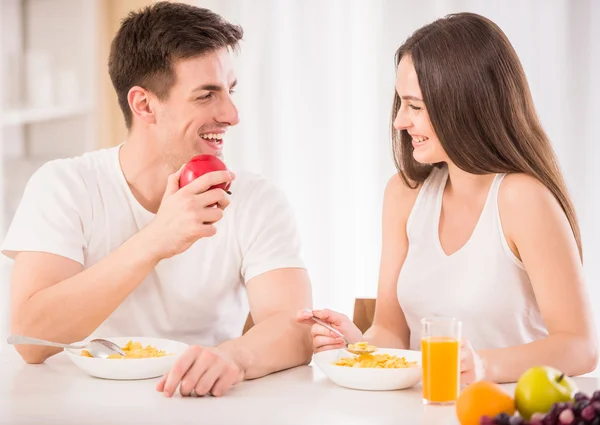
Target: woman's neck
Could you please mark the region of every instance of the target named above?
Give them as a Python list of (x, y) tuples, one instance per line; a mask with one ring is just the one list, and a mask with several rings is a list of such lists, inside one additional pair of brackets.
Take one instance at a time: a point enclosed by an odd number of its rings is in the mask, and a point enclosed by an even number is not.
[(482, 175), (472, 174), (458, 168), (455, 164), (448, 162), (448, 180), (446, 186), (446, 193), (453, 198), (467, 202), (472, 199), (480, 197), (484, 193), (488, 192), (495, 174), (491, 173)]

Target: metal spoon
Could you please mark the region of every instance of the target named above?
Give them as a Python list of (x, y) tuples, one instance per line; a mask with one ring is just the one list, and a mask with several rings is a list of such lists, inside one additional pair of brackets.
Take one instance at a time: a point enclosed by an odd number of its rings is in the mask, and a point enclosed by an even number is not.
[(24, 344), (49, 346), (72, 349), (85, 349), (95, 358), (101, 358), (105, 359), (112, 354), (118, 354), (124, 357), (127, 356), (122, 349), (116, 344), (105, 339), (94, 339), (87, 342), (68, 344), (63, 344), (24, 336), (18, 335), (12, 335), (7, 338), (7, 344), (17, 345)]
[(320, 319), (313, 315), (311, 309), (304, 309), (304, 311), (309, 313), (312, 315), (311, 319), (317, 323), (325, 327), (338, 335), (343, 339), (345, 346), (345, 350), (353, 354), (359, 355), (364, 354), (368, 354), (372, 353), (376, 351), (376, 349), (358, 350), (360, 349), (349, 348), (350, 344), (349, 342), (341, 332), (331, 326)]

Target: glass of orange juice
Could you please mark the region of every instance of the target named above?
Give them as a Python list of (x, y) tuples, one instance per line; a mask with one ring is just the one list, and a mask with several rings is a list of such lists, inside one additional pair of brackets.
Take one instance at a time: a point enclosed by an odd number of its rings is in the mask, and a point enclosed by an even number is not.
[(422, 387), (423, 403), (428, 404), (439, 404), (443, 405), (455, 403), (458, 398), (460, 390), (460, 361), (461, 331), (462, 323), (454, 318), (431, 317), (421, 319), (422, 329), (421, 343), (422, 361)]

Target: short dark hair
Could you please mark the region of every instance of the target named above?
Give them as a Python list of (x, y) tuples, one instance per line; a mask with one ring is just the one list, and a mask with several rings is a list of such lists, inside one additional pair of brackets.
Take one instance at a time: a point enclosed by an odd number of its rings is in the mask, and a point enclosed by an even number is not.
[(243, 36), (242, 27), (230, 23), (219, 15), (209, 10), (186, 4), (163, 1), (146, 7), (138, 11), (132, 12), (124, 19), (112, 43), (108, 62), (109, 74), (117, 94), (120, 107), (124, 115), (126, 127), (130, 130), (132, 123), (132, 114), (128, 104), (127, 95), (131, 87), (138, 85), (152, 92), (162, 99), (166, 98), (175, 81), (173, 65), (177, 60), (195, 57), (224, 48), (236, 49)]

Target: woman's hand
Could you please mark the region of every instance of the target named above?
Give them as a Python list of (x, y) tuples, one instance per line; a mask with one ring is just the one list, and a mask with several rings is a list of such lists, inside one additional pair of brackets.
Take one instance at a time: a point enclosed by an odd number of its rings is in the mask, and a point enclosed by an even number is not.
[(485, 376), (484, 364), (480, 356), (475, 351), (467, 339), (463, 339), (461, 343), (461, 361), (460, 366), (461, 376), (461, 385), (467, 385), (477, 381), (482, 380)]
[(311, 325), (311, 330), (313, 345), (313, 351), (316, 352), (342, 348), (345, 346), (343, 339), (338, 335), (330, 330), (312, 320), (313, 315), (331, 326), (335, 329), (342, 333), (349, 343), (355, 343), (363, 340), (363, 334), (346, 315), (326, 309), (324, 310), (313, 310), (312, 313), (303, 310), (298, 312), (297, 318), (297, 322), (309, 325)]

